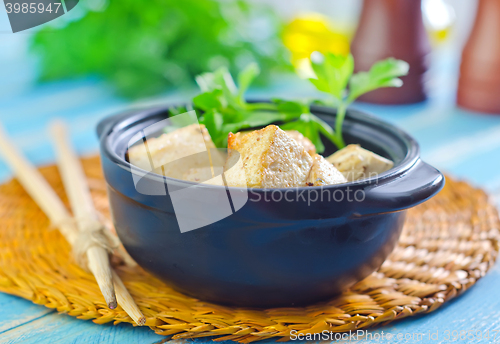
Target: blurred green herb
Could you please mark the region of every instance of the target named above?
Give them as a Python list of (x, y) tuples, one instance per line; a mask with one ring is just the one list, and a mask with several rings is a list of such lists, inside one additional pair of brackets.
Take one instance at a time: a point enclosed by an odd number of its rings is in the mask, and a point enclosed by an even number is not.
[[(152, 0), (145, 2), (133, 0), (111, 1), (89, 1), (80, 1), (79, 6), (68, 14), (68, 18), (77, 11), (86, 12), (82, 18), (69, 22), (64, 28), (52, 27), (41, 30), (35, 34), (31, 43), (31, 50), (40, 57), (41, 81), (92, 75), (96, 75), (105, 79), (122, 95), (134, 98), (158, 94), (169, 88), (190, 85), (197, 74), (223, 66), (235, 72), (254, 60), (266, 72), (261, 74), (262, 83), (273, 69), (282, 69), (288, 65), (287, 53), (279, 38), (281, 23), (277, 16), (263, 6), (241, 1), (201, 0)], [(253, 72), (248, 75), (242, 75), (242, 90)], [(93, 4), (105, 4), (97, 10)]]
[(347, 56), (330, 54), (323, 55), (318, 52), (311, 54), (311, 65), (316, 77), (309, 79), (318, 90), (330, 94), (335, 102), (337, 107), (336, 123), (334, 131), (328, 130), (322, 126), (321, 132), (334, 143), (339, 149), (345, 147), (345, 144), (342, 133), (342, 128), (348, 106), (360, 96), (376, 89), (386, 87), (400, 87), (404, 84), (399, 77), (407, 75), (409, 68), (409, 64), (405, 61), (389, 58), (375, 63), (368, 72), (359, 72), (353, 75), (354, 67), (354, 60), (351, 54)]

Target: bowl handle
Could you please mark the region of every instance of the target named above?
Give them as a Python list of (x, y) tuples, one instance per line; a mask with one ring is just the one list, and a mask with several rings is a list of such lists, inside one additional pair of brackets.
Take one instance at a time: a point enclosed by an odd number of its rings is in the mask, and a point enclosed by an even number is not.
[(365, 203), (363, 215), (397, 211), (407, 209), (417, 205), (427, 200), (433, 196), (443, 188), (445, 181), (444, 177), (440, 171), (419, 159), (406, 173), (386, 182), (378, 184), (372, 187), (365, 189), (365, 197), (362, 203)]

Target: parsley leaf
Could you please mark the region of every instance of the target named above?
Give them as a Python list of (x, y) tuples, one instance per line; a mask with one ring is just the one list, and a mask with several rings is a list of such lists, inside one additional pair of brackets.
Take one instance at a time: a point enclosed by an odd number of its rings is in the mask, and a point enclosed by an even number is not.
[(249, 65), (238, 74), (238, 86), (239, 84), (238, 98), (241, 104), (245, 104), (244, 94), (248, 89), (250, 85), (254, 80), (260, 73), (260, 68), (255, 62)]
[(255, 64), (251, 64), (238, 74), (238, 88), (228, 70), (223, 67), (218, 69), (212, 73), (204, 73), (195, 78), (203, 93), (200, 94), (193, 98), (193, 102), (196, 109), (201, 110), (203, 113), (199, 120), (201, 124), (206, 126), (216, 146), (224, 148), (227, 144), (227, 135), (231, 132), (236, 132), (243, 129), (263, 126), (273, 123), (286, 121), (298, 117), (302, 113), (291, 113), (284, 109), (281, 112), (277, 103), (247, 103), (244, 97), (245, 92), (259, 73), (259, 67)]
[[(336, 118), (335, 131), (331, 131), (328, 125), (318, 123), (318, 129), (340, 149), (346, 146), (343, 139), (342, 130), (343, 123), (347, 110), (348, 106), (360, 96), (376, 89), (386, 87), (401, 87), (403, 83), (399, 77), (407, 74), (409, 70), (409, 65), (404, 61), (391, 58), (375, 63), (368, 72), (360, 72), (353, 75), (354, 67), (354, 59), (350, 53), (348, 56), (336, 55), (330, 53), (323, 55), (318, 52), (314, 52), (311, 56), (311, 65), (316, 77), (309, 80), (320, 91), (325, 92), (331, 95), (337, 103), (337, 113)], [(349, 90), (346, 89), (349, 83)]]
[(386, 87), (400, 87), (404, 84), (399, 77), (407, 74), (409, 70), (409, 64), (403, 61), (391, 58), (375, 63), (371, 68), (369, 72), (360, 72), (352, 76), (349, 84), (350, 90), (349, 99), (353, 100), (366, 93), (379, 88)]
[(311, 65), (313, 70), (317, 77), (316, 79), (309, 79), (316, 87), (320, 91), (326, 92), (331, 94), (339, 100), (341, 100), (345, 91), (346, 87), (354, 69), (354, 61), (352, 55), (346, 57), (341, 55), (335, 55), (330, 53), (325, 56), (318, 52), (314, 52), (311, 56)]

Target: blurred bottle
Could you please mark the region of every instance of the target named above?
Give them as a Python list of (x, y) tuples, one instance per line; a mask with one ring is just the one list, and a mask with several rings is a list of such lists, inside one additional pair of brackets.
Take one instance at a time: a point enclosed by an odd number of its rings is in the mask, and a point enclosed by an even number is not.
[(341, 55), (347, 55), (349, 52), (349, 39), (348, 35), (340, 30), (335, 29), (333, 25), (328, 18), (320, 14), (314, 13), (303, 15), (298, 17), (285, 26), (283, 33), (283, 43), (290, 51), (292, 55), (292, 63), (301, 77), (312, 77), (313, 73), (310, 64), (309, 58), (312, 52), (317, 51), (324, 53), (329, 52)]
[(423, 22), (421, 6), (421, 0), (364, 0), (361, 16), (358, 28), (351, 46), (351, 51), (354, 55), (356, 66), (356, 71), (367, 71), (376, 61), (390, 57), (404, 60), (410, 64), (409, 74), (402, 78), (405, 84), (400, 88), (389, 88), (376, 90), (361, 97), (360, 100), (369, 102), (387, 104), (401, 104), (419, 102), (427, 99), (424, 88), (425, 80), (425, 75), (428, 69), (431, 47)]
[(458, 105), (473, 110), (484, 112), (500, 114), (500, 0), (479, 0), (478, 10), (475, 23), (470, 36), (463, 50), (457, 99)]

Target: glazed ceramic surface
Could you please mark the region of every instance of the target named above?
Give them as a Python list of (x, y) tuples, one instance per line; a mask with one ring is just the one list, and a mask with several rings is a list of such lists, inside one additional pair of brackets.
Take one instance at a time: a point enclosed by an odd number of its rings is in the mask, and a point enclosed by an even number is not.
[[(106, 119), (98, 127), (103, 168), (108, 187), (113, 220), (118, 234), (126, 249), (140, 266), (181, 291), (200, 299), (223, 304), (256, 307), (292, 306), (308, 304), (327, 299), (366, 277), (380, 266), (393, 249), (399, 237), (405, 218), (405, 210), (430, 198), (442, 188), (444, 181), (441, 173), (421, 160), (417, 143), (406, 133), (365, 113), (350, 110), (343, 126), (347, 143), (357, 143), (394, 161), (396, 167), (374, 178), (332, 186), (286, 189), (244, 189), (196, 184), (149, 173), (142, 173), (138, 184), (132, 176), (135, 171), (126, 160), (126, 153), (130, 142), (142, 130), (168, 117), (166, 107), (133, 111)], [(193, 209), (222, 206), (229, 200), (232, 206), (229, 215), (211, 224), (182, 233), (172, 199), (188, 188), (191, 192), (184, 201), (193, 203)], [(314, 108), (313, 112), (334, 127), (335, 111), (327, 108)], [(325, 156), (334, 152), (335, 148), (326, 142)], [(189, 216), (198, 222), (201, 212), (193, 211)], [(155, 195), (145, 194), (144, 190), (161, 190)]]

